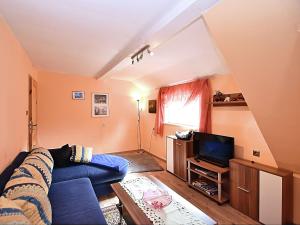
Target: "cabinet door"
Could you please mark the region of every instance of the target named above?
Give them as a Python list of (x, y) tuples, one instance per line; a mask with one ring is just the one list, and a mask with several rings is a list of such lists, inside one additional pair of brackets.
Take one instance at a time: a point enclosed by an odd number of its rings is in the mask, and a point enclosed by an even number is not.
[(173, 138), (167, 137), (166, 140), (167, 157), (167, 170), (172, 173), (174, 173), (174, 143), (173, 145), (174, 140)]
[(185, 144), (184, 142), (179, 140), (175, 140), (174, 143), (174, 174), (180, 178), (186, 180), (185, 174), (184, 171), (184, 163), (186, 159), (185, 154)]
[(253, 168), (248, 167), (246, 166), (230, 162), (230, 181), (231, 187), (230, 189), (231, 195), (230, 199), (232, 207), (233, 207), (245, 214), (258, 221), (258, 170)]
[(262, 171), (260, 171), (259, 174), (260, 179), (259, 180), (259, 221), (264, 224), (281, 224), (282, 222), (282, 177), (278, 176)]

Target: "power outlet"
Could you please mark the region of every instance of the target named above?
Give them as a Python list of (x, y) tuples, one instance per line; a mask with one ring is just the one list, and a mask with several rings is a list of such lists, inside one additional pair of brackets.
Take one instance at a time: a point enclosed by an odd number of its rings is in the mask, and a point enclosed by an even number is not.
[(253, 156), (260, 157), (260, 151), (258, 150), (253, 150)]

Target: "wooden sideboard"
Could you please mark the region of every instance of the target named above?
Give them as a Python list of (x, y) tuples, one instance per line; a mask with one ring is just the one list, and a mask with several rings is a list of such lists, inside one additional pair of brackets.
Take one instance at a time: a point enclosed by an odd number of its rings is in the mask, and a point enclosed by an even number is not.
[(252, 163), (251, 161), (239, 159), (232, 159), (230, 162), (230, 202), (233, 208), (235, 208), (243, 213), (264, 224), (288, 224), (292, 222), (292, 213), (293, 199), (292, 195), (293, 191), (293, 177), (292, 172), (267, 166), (257, 163)]
[(193, 156), (193, 141), (191, 140), (182, 140), (178, 139), (174, 136), (167, 136), (166, 138), (167, 160), (167, 171), (174, 174), (175, 175), (181, 179), (185, 181), (187, 181), (187, 158), (188, 158)]

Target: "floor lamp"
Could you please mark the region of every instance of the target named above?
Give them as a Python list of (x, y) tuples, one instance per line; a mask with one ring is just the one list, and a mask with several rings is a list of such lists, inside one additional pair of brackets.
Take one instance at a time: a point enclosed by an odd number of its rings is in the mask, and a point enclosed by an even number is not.
[(138, 114), (137, 127), (137, 135), (138, 147), (138, 151), (141, 153), (143, 153), (143, 150), (141, 148), (141, 135), (140, 120), (140, 99), (137, 99), (137, 108), (138, 112), (137, 116)]

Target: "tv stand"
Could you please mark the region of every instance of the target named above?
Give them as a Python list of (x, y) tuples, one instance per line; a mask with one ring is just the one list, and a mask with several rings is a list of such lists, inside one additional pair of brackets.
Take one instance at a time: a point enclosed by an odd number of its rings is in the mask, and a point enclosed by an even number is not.
[(226, 203), (229, 199), (228, 195), (229, 191), (229, 167), (220, 167), (205, 161), (197, 160), (193, 158), (187, 158), (188, 166), (188, 185), (194, 189), (209, 197), (220, 204)]

